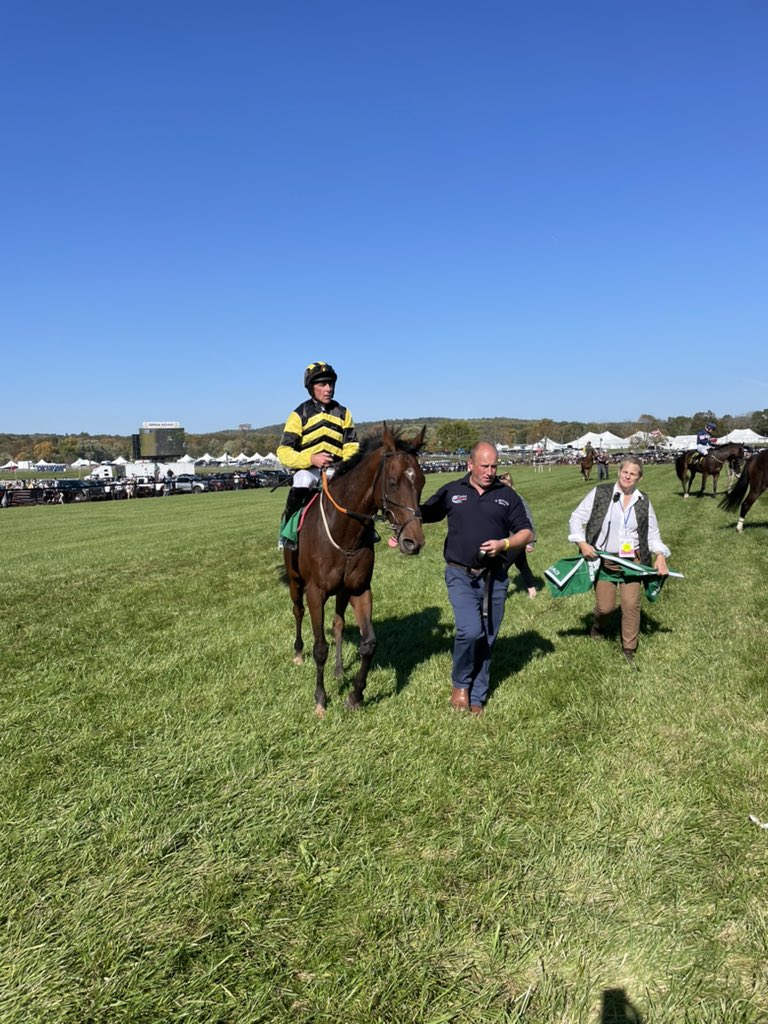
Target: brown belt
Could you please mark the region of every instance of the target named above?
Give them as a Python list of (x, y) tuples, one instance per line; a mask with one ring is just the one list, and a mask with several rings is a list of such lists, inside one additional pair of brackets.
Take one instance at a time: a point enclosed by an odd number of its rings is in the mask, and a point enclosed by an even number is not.
[(489, 571), (489, 566), (475, 569), (460, 563), (456, 563), (451, 561), (446, 561), (446, 565), (459, 569), (463, 571), (472, 578), (479, 578), (485, 575)]

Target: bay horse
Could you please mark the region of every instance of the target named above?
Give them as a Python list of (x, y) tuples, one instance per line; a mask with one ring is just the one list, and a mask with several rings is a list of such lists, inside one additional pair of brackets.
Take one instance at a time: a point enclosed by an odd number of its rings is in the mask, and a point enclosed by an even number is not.
[(731, 443), (711, 448), (707, 455), (702, 455), (695, 449), (688, 450), (679, 454), (675, 461), (676, 473), (683, 486), (683, 497), (688, 499), (693, 481), (697, 472), (701, 474), (701, 485), (699, 495), (703, 495), (708, 477), (712, 476), (712, 495), (716, 496), (718, 479), (724, 465), (728, 468), (729, 483), (739, 470), (744, 456), (743, 445)]
[(331, 480), (324, 473), (322, 489), (305, 509), (296, 550), (284, 549), (284, 563), (291, 596), (296, 629), (293, 660), (296, 665), (304, 663), (302, 632), (305, 598), (310, 615), (314, 639), (313, 654), (316, 668), (315, 713), (323, 718), (327, 705), (324, 672), (329, 650), (325, 632), (325, 604), (331, 596), (336, 597), (332, 631), (335, 642), (335, 678), (343, 676), (342, 645), (345, 609), (351, 604), (360, 633), (360, 666), (345, 704), (350, 709), (360, 708), (376, 645), (372, 619), (371, 581), (374, 567), (375, 520), (389, 523), (393, 535), (389, 542), (406, 555), (417, 555), (425, 543), (419, 506), (425, 479), (417, 456), (424, 443), (426, 427), (412, 440), (405, 440), (383, 422), (381, 434), (368, 438), (354, 457), (338, 465)]
[(732, 488), (721, 500), (719, 507), (728, 511), (734, 511), (739, 507), (739, 516), (736, 526), (737, 533), (743, 532), (745, 516), (756, 500), (768, 487), (768, 448), (749, 457), (736, 483)]
[(580, 471), (585, 482), (589, 481), (592, 468), (595, 462), (595, 456), (594, 451), (591, 447), (585, 456), (580, 460)]

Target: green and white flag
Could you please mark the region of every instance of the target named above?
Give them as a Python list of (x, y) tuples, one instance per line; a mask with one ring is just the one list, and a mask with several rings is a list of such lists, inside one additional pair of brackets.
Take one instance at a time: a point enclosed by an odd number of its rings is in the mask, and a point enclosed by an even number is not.
[(667, 578), (684, 578), (683, 574), (671, 571), (665, 576), (660, 575), (655, 568), (639, 563), (596, 549), (599, 556), (613, 563), (621, 568), (621, 576), (623, 580), (645, 579), (644, 588), (645, 596), (652, 603), (656, 601)]
[(581, 556), (570, 558), (563, 558), (545, 570), (544, 575), (550, 592), (553, 597), (571, 596), (577, 594), (585, 593), (591, 590), (599, 570), (600, 560), (588, 560)]
[[(544, 574), (549, 590), (553, 597), (572, 596), (576, 594), (585, 593), (592, 589), (595, 580), (601, 576), (616, 580), (617, 573), (607, 573), (602, 566), (602, 558), (620, 567), (619, 577), (623, 580), (645, 580), (644, 591), (648, 601), (656, 602), (667, 577), (659, 574), (654, 568), (596, 549), (599, 559), (588, 560), (581, 556), (562, 559), (546, 570)], [(684, 578), (681, 573), (670, 571), (669, 577)]]

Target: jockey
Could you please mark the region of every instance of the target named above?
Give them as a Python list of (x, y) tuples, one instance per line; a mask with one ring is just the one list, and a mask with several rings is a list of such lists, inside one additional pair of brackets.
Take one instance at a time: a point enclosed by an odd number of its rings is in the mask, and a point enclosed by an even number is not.
[[(304, 385), (310, 396), (288, 416), (276, 455), (280, 462), (295, 473), (281, 522), (281, 529), (309, 500), (319, 483), (323, 469), (332, 476), (334, 464), (348, 459), (358, 451), (359, 446), (351, 412), (333, 400), (337, 375), (331, 365), (323, 361), (315, 361), (307, 366), (304, 372)], [(294, 542), (281, 536), (278, 547), (295, 547)]]
[(696, 436), (696, 450), (702, 457), (708, 454), (711, 446), (717, 443), (717, 438), (712, 435), (715, 428), (715, 424), (710, 422), (703, 428), (699, 430)]

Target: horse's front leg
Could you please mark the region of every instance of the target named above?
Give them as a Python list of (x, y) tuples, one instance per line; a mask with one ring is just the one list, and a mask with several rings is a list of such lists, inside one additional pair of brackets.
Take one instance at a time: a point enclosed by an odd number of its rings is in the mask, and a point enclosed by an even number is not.
[(304, 660), (303, 649), (302, 627), (304, 615), (303, 588), (302, 581), (290, 563), (290, 557), (293, 553), (286, 549), (286, 571), (288, 576), (292, 607), (295, 623), (295, 633), (293, 663), (297, 665), (303, 664)]
[(324, 683), (324, 671), (328, 655), (329, 647), (325, 637), (324, 618), (325, 595), (316, 587), (308, 587), (306, 591), (306, 598), (312, 624), (314, 638), (313, 653), (316, 669), (315, 712), (318, 717), (324, 717), (327, 705), (327, 698)]
[(344, 618), (346, 609), (349, 599), (349, 595), (343, 593), (339, 593), (336, 598), (335, 611), (332, 630), (335, 644), (335, 658), (334, 675), (337, 679), (342, 677), (343, 673), (342, 650), (342, 645), (345, 621)]
[(347, 698), (346, 705), (351, 709), (356, 710), (362, 706), (367, 677), (376, 647), (376, 638), (372, 623), (372, 595), (370, 589), (363, 593), (349, 598), (361, 636), (360, 649), (360, 666), (353, 683), (353, 688)]

